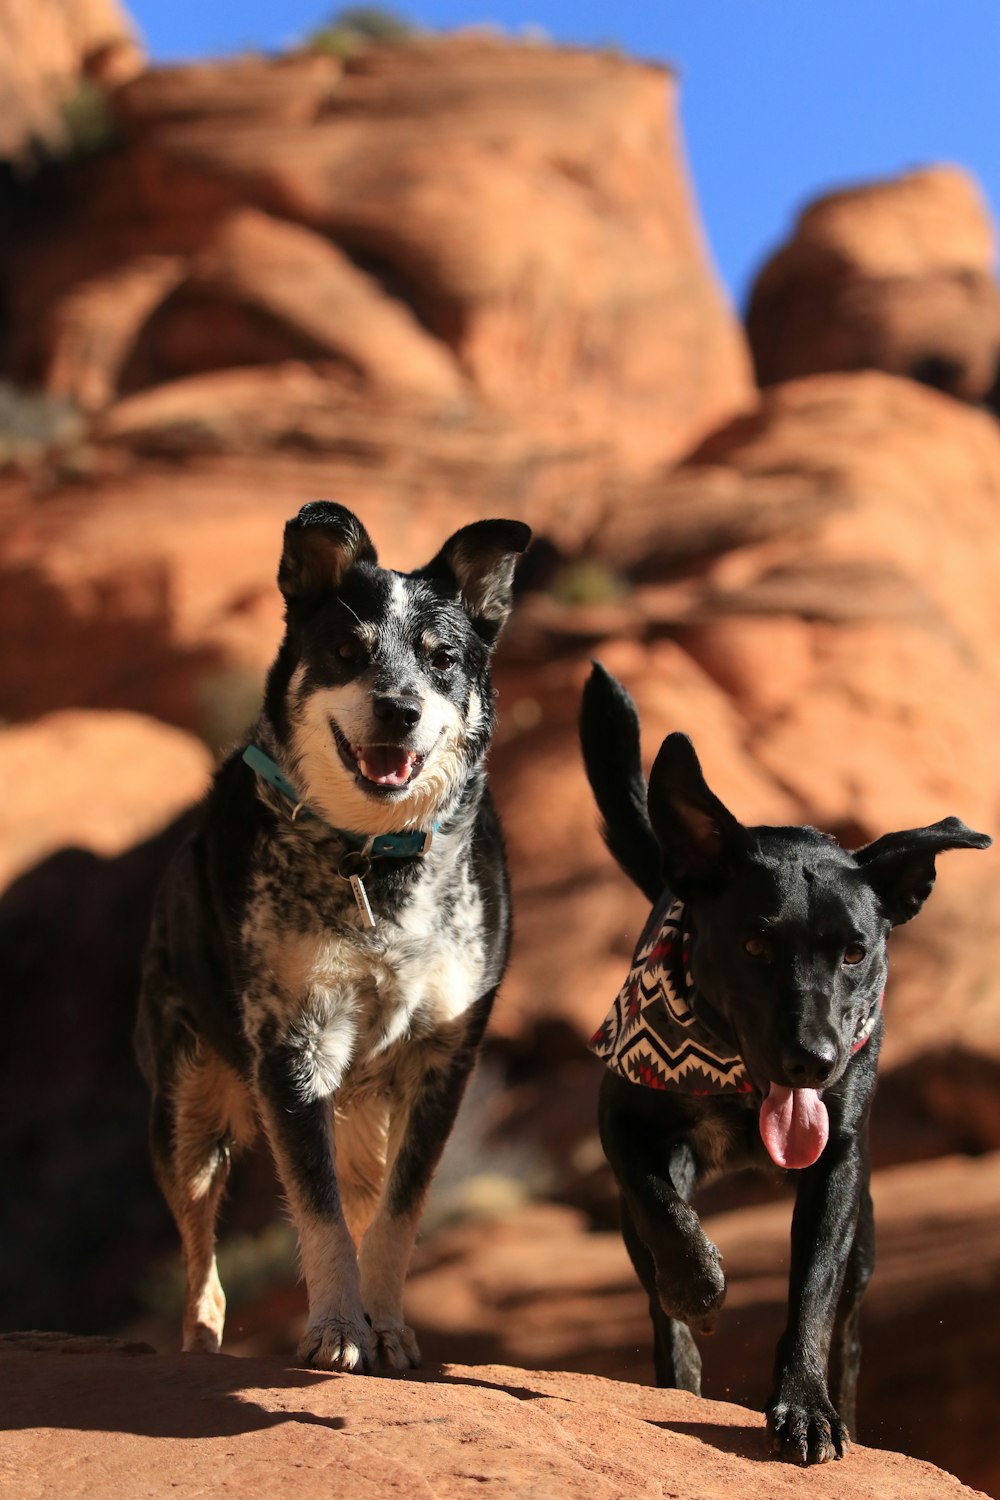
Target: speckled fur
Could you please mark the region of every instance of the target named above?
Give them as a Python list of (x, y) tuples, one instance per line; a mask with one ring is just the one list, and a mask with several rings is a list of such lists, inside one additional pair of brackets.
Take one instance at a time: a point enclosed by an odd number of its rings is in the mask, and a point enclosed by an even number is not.
[[(249, 737), (280, 764), (312, 815), (292, 820), (290, 804), (234, 753), (219, 770), (196, 832), (174, 862), (159, 898), (145, 964), (137, 1036), (137, 1053), (153, 1094), (151, 1141), (155, 1172), (180, 1228), (186, 1271), (184, 1348), (213, 1351), (221, 1345), (225, 1307), (214, 1259), (214, 1222), (232, 1151), (263, 1123), (298, 1230), (310, 1311), (299, 1353), (322, 1368), (368, 1370), (376, 1360), (398, 1368), (418, 1363), (419, 1350), (402, 1316), (403, 1282), (425, 1192), (456, 1112), (508, 956), (509, 900), (500, 833), (486, 784), (484, 758), (493, 724), (488, 657), (509, 607), (514, 558), (529, 534), (518, 522), (484, 522), (457, 533), (427, 567), (407, 576), (380, 569), (364, 527), (343, 508), (319, 503), (287, 526), (279, 581), (287, 602), (287, 633), (270, 674), (264, 708)], [(377, 925), (367, 930), (338, 866), (352, 845), (337, 830), (361, 836), (434, 824), (438, 830), (424, 856), (377, 860), (365, 880)], [(423, 758), (411, 786), (374, 787), (337, 747), (335, 730), (347, 745), (396, 742)], [(417, 722), (386, 729), (373, 704), (417, 704)]]

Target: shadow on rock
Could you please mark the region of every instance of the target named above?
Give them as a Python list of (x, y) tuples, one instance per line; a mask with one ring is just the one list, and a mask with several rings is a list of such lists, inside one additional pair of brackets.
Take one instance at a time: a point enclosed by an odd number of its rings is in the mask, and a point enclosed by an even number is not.
[[(338, 1377), (319, 1372), (281, 1368), (269, 1361), (264, 1382), (277, 1409), (271, 1410), (240, 1394), (261, 1384), (258, 1363), (221, 1356), (156, 1357), (149, 1345), (122, 1343), (114, 1340), (48, 1336), (15, 1335), (0, 1339), (0, 1359), (7, 1396), (0, 1418), (0, 1430), (14, 1431), (35, 1428), (126, 1433), (163, 1438), (229, 1437), (297, 1422), (339, 1431), (345, 1424), (340, 1416), (325, 1416), (284, 1403), (284, 1391), (308, 1388)], [(45, 1382), (18, 1379), (18, 1362), (30, 1354), (45, 1351), (67, 1356), (47, 1366)], [(137, 1358), (142, 1366), (141, 1378), (131, 1377), (121, 1368)]]

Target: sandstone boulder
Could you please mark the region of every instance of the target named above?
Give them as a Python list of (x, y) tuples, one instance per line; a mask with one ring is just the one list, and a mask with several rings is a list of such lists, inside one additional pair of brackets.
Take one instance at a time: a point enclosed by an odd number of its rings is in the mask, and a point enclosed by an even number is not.
[(995, 400), (1000, 354), (1000, 289), (997, 285), (995, 229), (977, 185), (961, 170), (941, 165), (822, 197), (803, 210), (789, 242), (777, 251), (759, 273), (751, 293), (746, 322), (759, 381), (764, 385), (826, 371), (872, 368), (910, 376), (967, 401)]
[[(66, 333), (117, 279), (151, 285), (141, 266), (184, 255), (192, 279), (150, 310), (142, 330), (122, 316), (113, 360), (93, 341), (94, 370), (88, 369), (76, 340), (74, 390), (127, 392), (200, 371), (214, 349), (215, 366), (335, 354), (389, 384), (430, 384), (437, 400), (465, 388), (487, 408), (512, 414), (521, 425), (585, 444), (610, 443), (631, 466), (674, 457), (749, 398), (748, 366), (741, 335), (714, 282), (694, 216), (674, 120), (674, 82), (661, 70), (596, 54), (446, 38), (365, 52), (342, 69), (331, 58), (301, 58), (149, 72), (120, 91), (115, 109), (128, 140), (119, 150), (33, 188), (5, 257), (11, 375), (65, 388)], [(122, 365), (119, 346), (129, 326), (136, 356)], [(57, 243), (47, 229), (57, 211), (63, 231)]]

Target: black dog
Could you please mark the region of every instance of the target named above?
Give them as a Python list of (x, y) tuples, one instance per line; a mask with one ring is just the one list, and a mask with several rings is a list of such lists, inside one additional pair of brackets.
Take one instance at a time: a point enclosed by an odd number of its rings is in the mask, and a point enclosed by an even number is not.
[(323, 1368), (369, 1370), (375, 1357), (395, 1368), (418, 1364), (419, 1350), (402, 1314), (402, 1289), (423, 1198), (453, 1121), (507, 959), (510, 905), (500, 832), (486, 785), (484, 759), (494, 722), (489, 657), (510, 606), (514, 562), (531, 535), (519, 521), (481, 521), (456, 532), (427, 566), (409, 575), (381, 569), (366, 530), (349, 510), (319, 501), (286, 525), (278, 582), (286, 602), (286, 629), (247, 750), (233, 753), (217, 774), (195, 834), (172, 865), (157, 905), (145, 967), (136, 1041), (141, 1065), (153, 1092), (151, 1142), (155, 1172), (181, 1232), (186, 1274), (184, 1349), (215, 1351), (221, 1342), (226, 1305), (215, 1264), (214, 1222), (231, 1152), (262, 1120), (295, 1219), (310, 1306), (300, 1355)]
[(626, 983), (591, 1045), (608, 1063), (600, 1095), (600, 1133), (620, 1188), (623, 1238), (650, 1302), (657, 1384), (700, 1392), (701, 1360), (691, 1332), (710, 1330), (727, 1288), (717, 1253), (689, 1204), (694, 1189), (712, 1175), (745, 1167), (797, 1169), (787, 1326), (779, 1343), (767, 1419), (776, 1453), (804, 1464), (844, 1456), (853, 1424), (859, 1359), (858, 1310), (875, 1259), (867, 1128), (882, 1034), (881, 1001), (887, 973), (886, 942), (890, 929), (916, 915), (935, 882), (935, 854), (950, 848), (987, 848), (992, 841), (951, 817), (929, 827), (889, 834), (851, 854), (811, 827), (743, 827), (708, 788), (690, 739), (676, 732), (664, 740), (645, 788), (635, 705), (620, 684), (597, 665), (584, 691), (580, 728), (585, 761), (611, 853), (654, 905)]

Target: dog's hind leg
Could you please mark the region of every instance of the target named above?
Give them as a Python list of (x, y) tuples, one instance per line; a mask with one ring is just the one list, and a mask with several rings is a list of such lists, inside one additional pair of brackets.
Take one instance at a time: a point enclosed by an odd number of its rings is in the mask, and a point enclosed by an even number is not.
[(647, 1293), (654, 1338), (653, 1355), (657, 1387), (683, 1389), (700, 1396), (702, 1364), (701, 1356), (689, 1327), (664, 1312), (656, 1284), (656, 1270), (652, 1255), (637, 1233), (626, 1203), (621, 1200), (621, 1227), (624, 1242), (637, 1275)]
[(154, 1095), (151, 1129), (151, 1145), (155, 1173), (181, 1235), (185, 1276), (182, 1347), (185, 1352), (218, 1352), (222, 1342), (226, 1302), (218, 1274), (215, 1252), (215, 1225), (217, 1210), (228, 1177), (232, 1136), (245, 1133), (240, 1109), (233, 1110), (236, 1079), (214, 1059), (199, 1052), (182, 1061), (172, 1083)]
[(875, 1226), (871, 1195), (866, 1181), (861, 1194), (858, 1223), (846, 1269), (844, 1285), (838, 1307), (831, 1346), (830, 1369), (830, 1385), (831, 1399), (852, 1435), (856, 1435), (857, 1389), (861, 1351), (859, 1332), (860, 1305), (875, 1265)]

